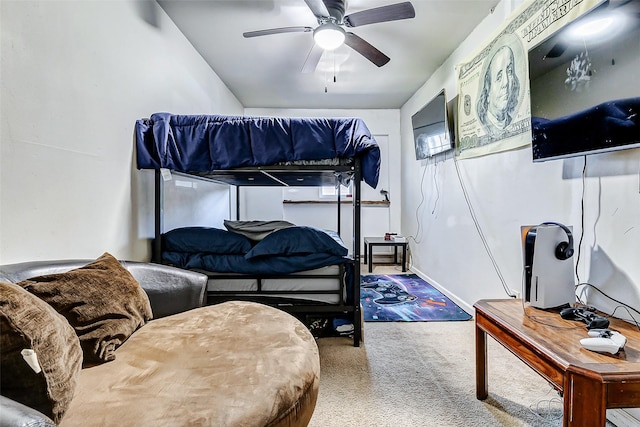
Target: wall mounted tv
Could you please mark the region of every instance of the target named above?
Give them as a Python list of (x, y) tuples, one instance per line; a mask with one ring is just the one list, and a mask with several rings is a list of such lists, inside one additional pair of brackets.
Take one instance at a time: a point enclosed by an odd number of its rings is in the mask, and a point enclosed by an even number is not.
[[(530, 80), (532, 121), (532, 150), (534, 162), (640, 147), (640, 79), (637, 74), (640, 67), (640, 1), (617, 1), (611, 0), (587, 13), (529, 51)], [(576, 34), (578, 26), (591, 30), (608, 25), (602, 32), (591, 36), (586, 33)]]
[(453, 136), (449, 125), (451, 121), (448, 116), (448, 110), (445, 90), (444, 89), (421, 109), (412, 116), (412, 122), (416, 159), (421, 160), (453, 149)]

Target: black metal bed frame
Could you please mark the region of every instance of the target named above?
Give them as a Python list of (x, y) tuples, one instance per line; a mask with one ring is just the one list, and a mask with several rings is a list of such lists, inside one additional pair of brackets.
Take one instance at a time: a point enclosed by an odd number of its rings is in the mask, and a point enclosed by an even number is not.
[[(240, 216), (239, 196), (240, 186), (312, 186), (335, 185), (342, 175), (348, 175), (352, 179), (353, 193), (353, 255), (349, 262), (351, 266), (351, 293), (349, 301), (344, 297), (347, 289), (345, 266), (341, 265), (338, 275), (312, 275), (298, 274), (280, 275), (208, 274), (213, 279), (253, 279), (258, 281), (258, 291), (212, 291), (207, 293), (207, 303), (210, 304), (232, 299), (242, 299), (262, 302), (296, 315), (348, 315), (354, 326), (354, 346), (358, 347), (362, 338), (362, 323), (360, 301), (360, 279), (361, 203), (361, 183), (362, 179), (361, 162), (359, 158), (354, 158), (345, 163), (330, 165), (280, 165), (240, 168), (202, 173), (178, 173), (178, 174), (213, 182), (236, 186), (236, 217)], [(321, 278), (335, 278), (339, 280), (340, 286), (339, 291), (266, 291), (262, 289), (262, 280), (270, 278), (311, 280)], [(153, 244), (153, 262), (162, 263), (162, 242), (164, 207), (164, 191), (161, 170), (155, 170), (155, 238)], [(317, 302), (303, 299), (284, 298), (288, 295), (303, 295), (306, 294), (339, 294), (338, 304)], [(341, 211), (340, 194), (338, 190), (337, 207), (338, 234), (340, 234)]]

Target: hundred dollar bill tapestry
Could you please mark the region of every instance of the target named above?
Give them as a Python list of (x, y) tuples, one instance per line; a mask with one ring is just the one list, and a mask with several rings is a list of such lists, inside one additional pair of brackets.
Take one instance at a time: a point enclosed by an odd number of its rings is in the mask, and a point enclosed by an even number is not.
[(521, 147), (531, 143), (531, 110), (530, 105), (528, 51), (543, 41), (560, 28), (605, 1), (603, 0), (528, 0), (523, 3), (505, 23), (494, 34), (486, 44), (467, 61), (456, 67), (458, 82), (458, 124), (457, 128), (458, 142), (456, 153), (458, 158), (470, 158)]

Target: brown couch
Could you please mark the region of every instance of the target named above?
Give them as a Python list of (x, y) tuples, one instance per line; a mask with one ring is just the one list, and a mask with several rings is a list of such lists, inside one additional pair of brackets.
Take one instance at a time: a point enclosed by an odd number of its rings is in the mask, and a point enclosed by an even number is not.
[[(202, 274), (150, 263), (120, 261), (140, 284), (148, 297), (154, 318), (138, 329), (115, 350), (115, 360), (80, 369), (72, 399), (58, 423), (63, 426), (306, 426), (311, 418), (317, 397), (319, 382), (319, 356), (315, 340), (304, 325), (292, 316), (276, 309), (256, 303), (235, 301), (203, 307), (207, 278)], [(35, 276), (63, 272), (83, 266), (90, 260), (35, 262), (0, 266), (0, 282), (16, 283)], [(48, 417), (3, 395), (0, 399), (0, 426), (55, 425)]]

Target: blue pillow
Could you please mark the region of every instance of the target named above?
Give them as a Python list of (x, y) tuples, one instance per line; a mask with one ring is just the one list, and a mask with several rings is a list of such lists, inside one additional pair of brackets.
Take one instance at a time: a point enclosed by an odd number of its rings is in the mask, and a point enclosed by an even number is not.
[(170, 251), (196, 253), (233, 254), (245, 254), (250, 250), (252, 245), (250, 240), (246, 237), (242, 235), (221, 229), (206, 227), (185, 227), (175, 229), (163, 234), (163, 250)]
[(274, 256), (299, 255), (321, 253), (329, 254), (339, 256), (346, 256), (348, 252), (337, 233), (306, 226), (293, 226), (274, 231), (272, 232), (259, 242), (245, 255), (245, 259), (250, 259), (258, 257)]

